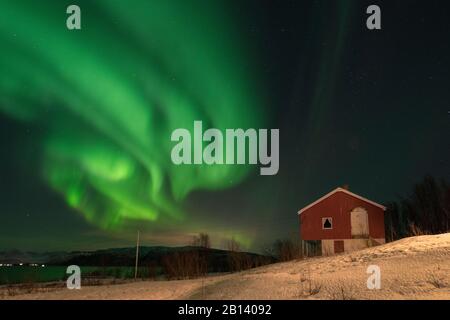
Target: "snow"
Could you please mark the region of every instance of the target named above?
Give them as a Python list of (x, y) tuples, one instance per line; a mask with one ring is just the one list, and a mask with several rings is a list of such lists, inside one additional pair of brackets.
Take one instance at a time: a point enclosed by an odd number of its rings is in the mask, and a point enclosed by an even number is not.
[[(48, 292), (24, 294), (5, 297), (11, 299), (340, 299), (443, 299), (450, 300), (450, 233), (446, 234), (406, 238), (395, 242), (354, 252), (328, 257), (319, 257), (270, 265), (238, 273), (191, 280), (167, 281), (141, 281), (125, 284), (84, 287), (80, 290), (57, 289)], [(367, 289), (367, 269), (369, 265), (378, 265), (381, 271), (381, 289)]]

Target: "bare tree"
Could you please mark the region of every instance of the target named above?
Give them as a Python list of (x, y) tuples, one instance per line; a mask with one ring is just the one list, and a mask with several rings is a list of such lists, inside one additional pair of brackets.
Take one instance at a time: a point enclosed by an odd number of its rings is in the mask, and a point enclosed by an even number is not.
[(163, 267), (166, 275), (168, 279), (185, 279), (194, 278), (206, 275), (208, 270), (207, 265), (207, 261), (204, 256), (201, 255), (198, 250), (191, 250), (184, 252), (177, 252), (163, 257), (162, 262)]
[(275, 241), (274, 248), (275, 255), (278, 260), (281, 261), (288, 261), (292, 260), (297, 259), (300, 257), (300, 251), (297, 245), (292, 241), (288, 239), (284, 239), (286, 240), (279, 240)]
[(193, 242), (193, 246), (195, 246), (209, 249), (210, 248), (211, 248), (210, 238), (208, 234), (206, 233), (200, 233), (196, 236), (194, 236)]
[(226, 244), (228, 252), (229, 268), (231, 272), (234, 272), (243, 270), (243, 265), (244, 261), (243, 261), (241, 253), (240, 244), (236, 241), (234, 237), (232, 237), (232, 238), (228, 240)]
[(416, 184), (409, 196), (402, 198), (397, 202), (392, 202), (387, 205), (386, 224), (386, 234), (388, 241), (392, 241), (409, 236), (425, 234), (434, 234), (448, 232), (450, 229), (450, 186), (444, 181), (438, 181), (430, 176), (426, 176), (421, 182)]
[(236, 241), (234, 237), (231, 238), (231, 239), (227, 241), (227, 250), (231, 252), (240, 252), (240, 246), (239, 242)]

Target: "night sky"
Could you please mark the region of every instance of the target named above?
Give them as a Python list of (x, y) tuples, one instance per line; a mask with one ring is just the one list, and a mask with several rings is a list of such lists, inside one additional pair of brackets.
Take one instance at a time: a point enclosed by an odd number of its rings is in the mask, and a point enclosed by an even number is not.
[[(205, 232), (211, 235), (214, 247), (223, 247), (225, 240), (234, 237), (247, 250), (257, 251), (278, 238), (294, 238), (298, 230), (297, 210), (337, 187), (348, 183), (352, 191), (380, 203), (399, 199), (426, 174), (450, 179), (450, 4), (446, 1), (299, 1), (102, 0), (94, 1), (49, 1), (2, 0), (0, 9), (0, 248), (42, 251), (94, 249), (133, 246), (137, 230), (141, 231), (143, 245), (187, 245), (196, 233)], [(171, 162), (171, 132), (177, 128), (192, 128), (195, 119), (212, 128), (280, 128), (280, 169), (276, 176), (259, 176), (259, 166), (242, 165), (176, 166)], [(82, 13), (82, 30), (70, 31), (66, 28), (66, 7), (78, 3)], [(372, 4), (380, 5), (382, 14), (382, 30), (368, 30), (366, 8)]]

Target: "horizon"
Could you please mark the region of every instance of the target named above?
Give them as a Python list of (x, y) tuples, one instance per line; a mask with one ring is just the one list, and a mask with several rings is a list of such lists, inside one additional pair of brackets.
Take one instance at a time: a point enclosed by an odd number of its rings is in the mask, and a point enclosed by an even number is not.
[[(436, 5), (424, 6), (420, 0), (408, 1), (408, 11), (397, 1), (383, 2), (383, 28), (367, 25), (369, 1), (313, 1), (281, 2), (248, 0), (192, 1), (136, 0), (131, 7), (121, 0), (77, 1), (82, 18), (68, 12), (66, 2), (20, 0), (0, 4), (0, 36), (3, 40), (0, 74), (0, 247), (37, 251), (84, 250), (134, 246), (138, 229), (147, 245), (177, 246), (186, 245), (199, 233), (208, 233), (213, 247), (221, 248), (232, 238), (246, 251), (258, 252), (278, 239), (299, 239), (298, 210), (339, 186), (350, 185), (350, 191), (379, 203), (401, 202), (426, 175), (448, 180), (450, 153), (445, 136), (450, 137), (448, 75), (444, 70), (450, 70), (450, 43), (446, 42), (448, 18)], [(239, 128), (257, 130), (279, 130), (271, 175), (261, 175), (268, 152), (258, 158), (256, 140), (264, 147), (275, 146), (266, 135), (261, 135), (248, 147), (243, 139), (251, 139), (242, 133), (228, 151), (216, 130), (221, 133)], [(186, 140), (186, 150), (206, 151), (209, 161), (177, 165), (170, 156), (177, 143), (171, 140), (172, 133), (184, 128), (196, 144)], [(202, 121), (202, 132), (208, 135), (198, 139), (193, 123)], [(237, 159), (236, 164), (219, 164), (228, 155)]]
[[(0, 253), (4, 253), (8, 252), (15, 251), (23, 253), (34, 253), (39, 254), (52, 253), (63, 252), (67, 253), (88, 252), (104, 251), (111, 250), (132, 249), (136, 249), (136, 246), (130, 246), (128, 247), (112, 247), (95, 249), (81, 250), (68, 250), (46, 251), (35, 251), (23, 250), (15, 248), (7, 249), (0, 249)], [(139, 245), (139, 248), (189, 248), (187, 247), (211, 250), (231, 251), (225, 248), (215, 247), (210, 247), (206, 248), (199, 245), (192, 245), (188, 244), (186, 245), (167, 246), (165, 245)], [(261, 254), (261, 253), (250, 251), (246, 251), (244, 250), (240, 252), (246, 253), (250, 253)]]

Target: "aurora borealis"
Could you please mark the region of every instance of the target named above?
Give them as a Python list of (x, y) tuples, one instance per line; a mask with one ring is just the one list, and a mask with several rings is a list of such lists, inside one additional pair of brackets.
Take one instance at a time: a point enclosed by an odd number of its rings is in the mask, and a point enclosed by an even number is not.
[[(189, 4), (179, 1), (136, 1), (131, 8), (125, 1), (97, 1), (95, 6), (89, 5), (89, 1), (79, 3), (85, 13), (83, 20), (84, 28), (78, 32), (70, 32), (61, 24), (63, 3), (55, 6), (54, 1), (47, 1), (37, 7), (34, 2), (10, 1), (2, 7), (1, 40), (4, 44), (1, 65), (2, 111), (20, 121), (36, 124), (45, 128), (45, 137), (39, 143), (42, 149), (42, 174), (49, 185), (63, 195), (68, 205), (78, 210), (92, 223), (104, 228), (117, 228), (126, 219), (157, 221), (166, 218), (181, 219), (185, 216), (176, 203), (194, 189), (219, 189), (241, 181), (248, 169), (235, 166), (213, 166), (176, 168), (166, 159), (171, 146), (167, 138), (174, 129), (185, 126), (201, 118), (210, 125), (221, 128), (244, 127), (259, 127), (264, 110), (260, 98), (254, 94), (257, 86), (245, 63), (239, 49), (241, 45), (236, 36), (232, 34), (219, 5), (206, 1)], [(258, 113), (253, 106), (259, 107)]]
[[(441, 41), (446, 35), (444, 17), (432, 6), (422, 11), (420, 1), (412, 1), (406, 13), (396, 1), (384, 7), (383, 31), (372, 33), (364, 29), (365, 1), (282, 1), (134, 0), (58, 1), (2, 0), (0, 4), (0, 117), (2, 161), (0, 165), (0, 248), (76, 249), (128, 245), (139, 228), (148, 244), (183, 244), (196, 232), (209, 232), (218, 247), (223, 239), (233, 236), (249, 249), (259, 250), (262, 243), (296, 232), (296, 211), (309, 200), (347, 182), (359, 193), (380, 202), (391, 200), (425, 173), (447, 175), (450, 155), (437, 141), (448, 133), (448, 80), (443, 71), (450, 66), (450, 45)], [(210, 128), (280, 128), (280, 173), (275, 177), (260, 177), (256, 167), (244, 165), (213, 165), (175, 166), (170, 159), (172, 130), (191, 127), (197, 119)], [(71, 4), (80, 5), (82, 14), (82, 29), (69, 31), (66, 27), (66, 7)]]

